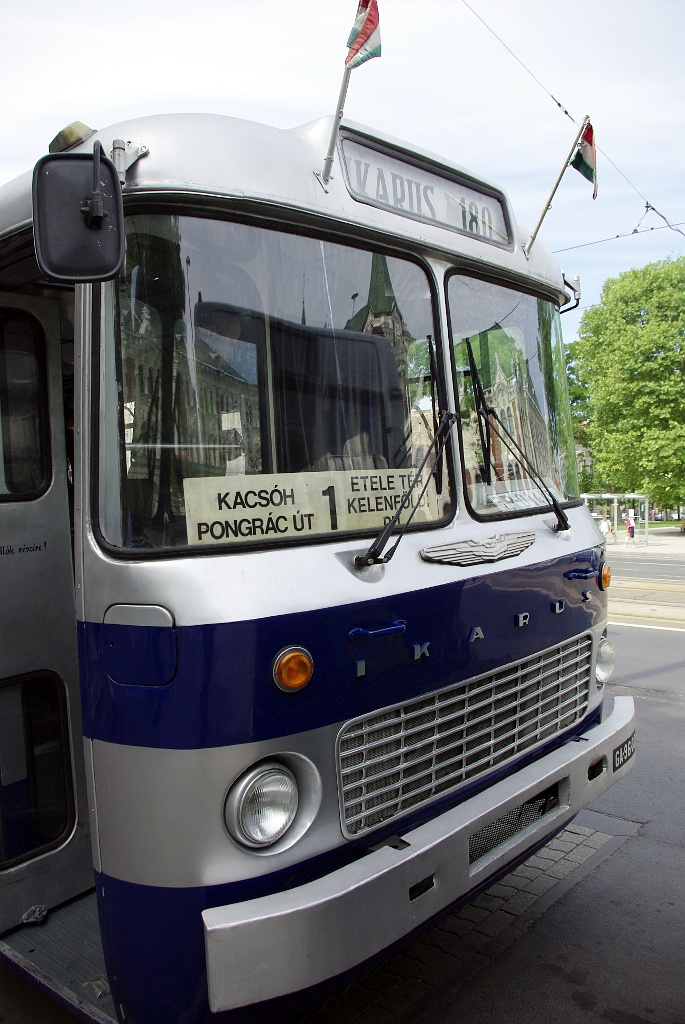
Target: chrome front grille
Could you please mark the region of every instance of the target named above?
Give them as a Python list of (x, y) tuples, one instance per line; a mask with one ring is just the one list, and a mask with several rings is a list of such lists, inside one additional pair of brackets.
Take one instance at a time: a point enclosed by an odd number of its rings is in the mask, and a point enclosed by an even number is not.
[(501, 765), (581, 720), (588, 706), (592, 645), (591, 635), (582, 635), (515, 664), (349, 722), (339, 734), (337, 753), (342, 827), (347, 837), (354, 838)]

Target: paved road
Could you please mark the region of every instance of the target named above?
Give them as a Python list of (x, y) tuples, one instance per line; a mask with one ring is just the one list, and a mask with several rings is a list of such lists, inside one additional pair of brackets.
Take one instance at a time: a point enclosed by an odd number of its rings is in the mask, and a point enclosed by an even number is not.
[(607, 547), (607, 559), (612, 569), (612, 582), (609, 592), (609, 622), (656, 625), (685, 629), (685, 535), (678, 530), (664, 530), (654, 534), (649, 546), (639, 545), (625, 549), (620, 544), (615, 546), (610, 542)]
[(637, 580), (644, 579), (685, 583), (685, 551), (683, 558), (661, 556), (656, 557), (644, 556), (635, 556), (630, 552), (626, 553), (609, 550), (608, 555), (614, 576), (619, 579), (628, 579)]
[[(638, 757), (632, 771), (547, 847), (480, 897), (399, 953), (290, 1024), (551, 1024), (685, 1024), (685, 819), (682, 786), (685, 761), (685, 630), (613, 625), (611, 635), (618, 653), (617, 670), (607, 694), (633, 694), (638, 710)], [(7, 1024), (73, 1024), (73, 1019), (0, 965), (0, 1023)]]
[(682, 787), (685, 758), (685, 632), (620, 625), (611, 630), (618, 653), (617, 670), (608, 695), (631, 694), (637, 701), (638, 723), (638, 760), (627, 778), (575, 819), (570, 829), (514, 873), (385, 964), (302, 1019), (298, 1024), (545, 1024), (685, 1024), (685, 960), (682, 937), (685, 931), (685, 820)]
[(668, 553), (661, 550), (636, 551), (608, 547), (607, 554), (615, 578), (636, 580), (645, 579), (685, 583), (685, 544), (681, 556), (678, 552)]

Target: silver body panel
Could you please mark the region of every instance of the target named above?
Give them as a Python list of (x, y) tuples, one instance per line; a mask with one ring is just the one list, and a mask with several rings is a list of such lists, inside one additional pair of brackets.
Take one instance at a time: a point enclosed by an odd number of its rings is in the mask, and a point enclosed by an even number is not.
[[(563, 825), (627, 771), (629, 763), (612, 775), (612, 750), (631, 736), (635, 726), (633, 698), (616, 698), (613, 714), (603, 723), (585, 734), (586, 742), (570, 743), (402, 837), (408, 845), (400, 850), (386, 846), (324, 877), (282, 893), (203, 911), (210, 1006), (214, 1012), (232, 1009), (307, 988), (362, 963), (418, 927), (505, 866), (509, 861)], [(559, 805), (512, 838), (469, 865), (469, 838), (516, 806), (555, 783), (559, 783)], [(587, 770), (601, 758), (606, 759), (606, 769), (591, 782)], [(431, 877), (432, 886), (412, 900), (409, 890)]]
[[(475, 523), (464, 513), (442, 529), (406, 534), (393, 561), (369, 576), (348, 569), (344, 563), (360, 550), (360, 542), (328, 543), (308, 547), (271, 549), (260, 552), (181, 557), (157, 562), (123, 562), (112, 558), (100, 549), (88, 526), (85, 531), (83, 554), (89, 581), (84, 603), (84, 619), (100, 623), (112, 605), (155, 605), (163, 603), (178, 627), (220, 622), (238, 622), (291, 613), (295, 609), (308, 611), (418, 590), (462, 580), (491, 577), (495, 573), (571, 555), (599, 544), (597, 531), (584, 508), (568, 509), (573, 535), (552, 533), (546, 524), (547, 514), (526, 519), (526, 526), (535, 530), (536, 541), (524, 553), (497, 564), (463, 567), (426, 562), (419, 556), (428, 536), (446, 542), (451, 538), (478, 537), (488, 539), (501, 530), (502, 524)], [(274, 585), (274, 581), (288, 579), (288, 587)], [(326, 586), (319, 585), (324, 571)]]

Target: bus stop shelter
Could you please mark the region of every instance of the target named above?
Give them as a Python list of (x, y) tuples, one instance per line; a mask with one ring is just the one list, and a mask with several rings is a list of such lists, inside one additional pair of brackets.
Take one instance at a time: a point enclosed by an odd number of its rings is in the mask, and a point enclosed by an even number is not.
[(611, 502), (613, 506), (613, 532), (614, 544), (617, 543), (619, 504), (633, 502), (633, 505), (629, 505), (629, 509), (633, 514), (636, 521), (636, 535), (638, 521), (642, 520), (644, 524), (644, 544), (649, 545), (649, 496), (644, 494), (624, 492), (622, 493), (585, 493), (581, 494), (586, 506), (590, 507), (590, 500), (605, 503)]

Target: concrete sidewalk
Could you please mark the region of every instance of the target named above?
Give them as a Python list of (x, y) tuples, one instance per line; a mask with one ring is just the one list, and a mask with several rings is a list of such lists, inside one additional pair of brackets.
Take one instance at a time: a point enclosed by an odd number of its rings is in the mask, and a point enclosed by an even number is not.
[(635, 542), (625, 546), (625, 531), (619, 530), (618, 534), (612, 534), (607, 543), (607, 553), (609, 557), (613, 551), (639, 554), (643, 556), (663, 555), (674, 556), (681, 556), (685, 561), (685, 531), (681, 531), (679, 526), (664, 528), (651, 528), (648, 533), (648, 541), (645, 545), (644, 535), (640, 530), (636, 530)]

